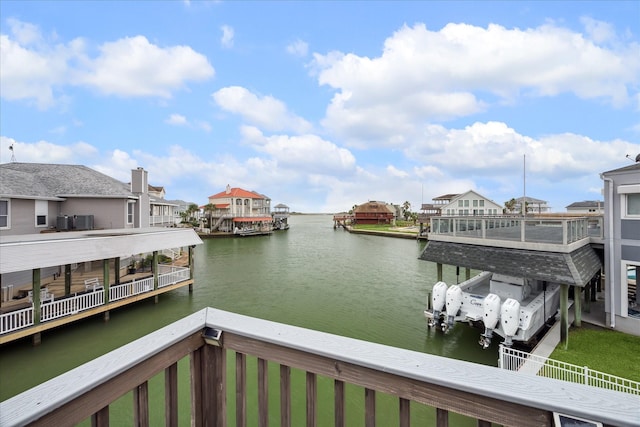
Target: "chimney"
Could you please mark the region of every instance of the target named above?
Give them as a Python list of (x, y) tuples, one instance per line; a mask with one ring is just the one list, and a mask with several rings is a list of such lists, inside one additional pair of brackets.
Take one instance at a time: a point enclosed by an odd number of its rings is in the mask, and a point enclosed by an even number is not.
[(131, 192), (135, 194), (146, 194), (148, 191), (147, 171), (145, 171), (142, 167), (138, 167), (138, 168), (132, 171)]

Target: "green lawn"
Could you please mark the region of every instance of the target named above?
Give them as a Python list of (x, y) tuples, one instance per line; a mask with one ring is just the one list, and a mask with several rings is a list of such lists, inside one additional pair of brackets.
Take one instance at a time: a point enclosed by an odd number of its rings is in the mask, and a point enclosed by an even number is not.
[(401, 227), (407, 227), (414, 226), (414, 223), (410, 221), (396, 221), (396, 225), (382, 224), (356, 224), (353, 228), (357, 230), (369, 230), (373, 231), (396, 232), (410, 232), (412, 231), (402, 230), (395, 229)]
[(582, 328), (570, 328), (568, 349), (564, 350), (560, 344), (549, 357), (553, 359), (580, 366), (587, 366), (588, 368), (635, 381), (640, 381), (640, 337), (582, 324)]

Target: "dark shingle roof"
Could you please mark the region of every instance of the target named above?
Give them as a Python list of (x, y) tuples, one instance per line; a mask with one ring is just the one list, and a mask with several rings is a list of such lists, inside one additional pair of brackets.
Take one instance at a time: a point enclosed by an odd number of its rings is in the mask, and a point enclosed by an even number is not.
[(583, 286), (601, 269), (601, 260), (591, 246), (586, 245), (570, 253), (549, 252), (484, 246), (437, 241), (429, 241), (419, 259), (445, 264), (504, 274), (516, 277), (522, 277), (570, 285)]
[(582, 201), (580, 202), (575, 202), (567, 206), (566, 208), (585, 208), (600, 207), (604, 206), (604, 202), (602, 201)]
[(77, 196), (75, 197), (92, 196), (128, 197), (132, 195), (128, 185), (113, 178), (82, 165), (41, 164), (37, 163), (7, 163), (0, 165), (0, 195), (19, 197), (38, 197), (47, 198)]

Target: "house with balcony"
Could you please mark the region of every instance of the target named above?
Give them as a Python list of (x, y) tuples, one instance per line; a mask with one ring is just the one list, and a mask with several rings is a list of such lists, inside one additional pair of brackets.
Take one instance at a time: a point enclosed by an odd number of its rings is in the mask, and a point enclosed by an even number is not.
[(472, 190), (465, 192), (465, 193), (453, 196), (448, 202), (439, 207), (440, 215), (453, 216), (485, 216), (502, 214), (503, 210), (502, 206)]
[(203, 207), (204, 215), (210, 223), (210, 230), (237, 234), (245, 232), (268, 233), (272, 231), (271, 199), (263, 194), (228, 185), (225, 190), (208, 197), (208, 205)]
[(637, 289), (637, 279), (640, 272), (640, 162), (635, 164), (606, 172), (601, 174), (604, 184), (605, 228), (604, 232), (605, 308), (607, 325), (612, 328), (637, 335), (640, 330), (640, 299)]
[(549, 213), (551, 209), (550, 208), (545, 200), (538, 199), (531, 197), (526, 196), (524, 197), (519, 197), (514, 199), (515, 203), (513, 209), (517, 212), (522, 212), (522, 205), (526, 206), (526, 213), (540, 214)]
[[(142, 168), (133, 169), (131, 183), (123, 183), (86, 166), (28, 163), (9, 163), (0, 165), (0, 281), (2, 285), (0, 303), (0, 344), (32, 334), (36, 343), (42, 331), (98, 313), (108, 313), (111, 309), (193, 283), (191, 270), (191, 249), (202, 242), (192, 229), (170, 230), (158, 227), (150, 227), (152, 207), (146, 171)], [(140, 272), (134, 267), (147, 264), (147, 270)], [(184, 263), (178, 265), (174, 262), (182, 256)]]

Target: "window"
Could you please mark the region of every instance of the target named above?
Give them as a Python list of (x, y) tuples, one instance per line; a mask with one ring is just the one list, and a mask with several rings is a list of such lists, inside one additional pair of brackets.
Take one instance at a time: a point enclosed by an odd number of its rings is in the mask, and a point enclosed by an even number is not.
[(464, 200), (464, 207), (469, 207), (469, 200)]
[(484, 202), (486, 201), (482, 200), (479, 200), (479, 205), (480, 207), (484, 207)]
[(626, 199), (627, 199), (626, 208), (626, 216), (640, 216), (640, 193), (633, 193), (631, 194), (627, 194)]
[(47, 226), (48, 206), (48, 202), (41, 200), (35, 200), (35, 227), (41, 228)]
[(473, 207), (478, 207), (478, 200), (474, 199), (473, 202)]
[(127, 206), (127, 224), (133, 224), (134, 218), (134, 208), (135, 204), (133, 203), (128, 203)]
[(9, 201), (10, 200), (0, 200), (0, 229), (9, 228), (10, 228)]
[(463, 207), (463, 200), (458, 200), (458, 207)]

